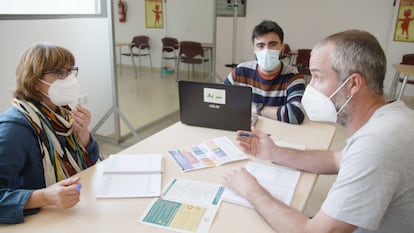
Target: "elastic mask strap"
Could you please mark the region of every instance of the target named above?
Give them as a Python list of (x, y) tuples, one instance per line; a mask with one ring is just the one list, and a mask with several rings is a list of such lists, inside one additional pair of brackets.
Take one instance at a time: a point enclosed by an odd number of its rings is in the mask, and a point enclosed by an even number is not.
[(352, 98), (353, 96), (352, 94), (351, 97), (350, 95), (348, 99), (347, 97), (347, 99), (338, 111), (337, 114), (339, 114), (345, 107)]
[(38, 80), (45, 84), (49, 86), (51, 86), (51, 84), (41, 79)]
[[(51, 86), (51, 84), (41, 79), (38, 80), (49, 86)], [(40, 91), (40, 93), (49, 98), (50, 98), (48, 94), (43, 92), (44, 91)]]
[(350, 75), (346, 80), (346, 81), (341, 84), (329, 97), (330, 100), (334, 95), (338, 93), (340, 89), (342, 89), (343, 86), (348, 82), (351, 77)]

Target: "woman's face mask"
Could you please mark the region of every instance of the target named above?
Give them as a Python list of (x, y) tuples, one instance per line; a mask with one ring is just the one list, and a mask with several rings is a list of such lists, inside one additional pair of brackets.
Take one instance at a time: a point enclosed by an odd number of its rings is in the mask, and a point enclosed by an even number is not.
[(51, 83), (49, 83), (41, 79), (39, 80), (49, 86), (48, 92), (47, 94), (43, 93), (46, 96), (51, 100), (51, 102), (57, 106), (64, 106), (68, 105), (75, 106), (77, 102), (78, 97), (80, 93), (80, 86), (74, 74), (70, 74), (69, 76), (63, 79), (58, 79)]
[(280, 51), (280, 50), (267, 49), (265, 49), (255, 52), (257, 60), (259, 65), (263, 71), (268, 72), (273, 71), (280, 63), (279, 57)]
[(338, 93), (341, 88), (347, 83), (350, 78), (349, 76), (346, 81), (339, 86), (333, 93), (329, 98), (310, 85), (306, 87), (304, 94), (302, 98), (302, 104), (304, 108), (309, 119), (313, 121), (323, 121), (337, 123), (337, 116), (345, 107), (351, 99), (352, 99), (353, 95), (349, 96), (342, 106), (337, 111), (334, 104), (331, 99), (334, 95)]

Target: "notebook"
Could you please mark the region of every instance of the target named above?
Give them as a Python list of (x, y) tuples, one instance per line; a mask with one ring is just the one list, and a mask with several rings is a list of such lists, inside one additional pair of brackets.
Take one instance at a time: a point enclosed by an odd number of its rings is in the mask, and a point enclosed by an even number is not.
[(160, 154), (117, 154), (115, 155), (111, 155), (105, 162), (105, 167), (101, 178), (100, 185), (96, 198), (126, 198), (149, 197), (156, 197), (161, 195), (162, 176), (163, 168), (163, 156)]
[(227, 130), (235, 131), (238, 130), (251, 130), (251, 104), (252, 92), (250, 87), (226, 85), (225, 84), (207, 83), (183, 80), (180, 80), (178, 84), (179, 86), (179, 94), (180, 116), (181, 122), (188, 125)]

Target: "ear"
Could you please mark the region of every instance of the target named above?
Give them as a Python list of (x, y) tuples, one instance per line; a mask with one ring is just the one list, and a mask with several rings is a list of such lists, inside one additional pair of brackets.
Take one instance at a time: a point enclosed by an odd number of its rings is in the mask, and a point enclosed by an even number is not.
[(350, 90), (350, 95), (354, 95), (356, 93), (361, 89), (365, 82), (365, 80), (363, 76), (361, 74), (357, 73), (353, 73), (352, 75), (351, 73), (350, 79), (348, 82), (348, 84), (346, 85)]
[(285, 45), (286, 44), (282, 44), (282, 47), (279, 54), (279, 59), (282, 59), (284, 55)]

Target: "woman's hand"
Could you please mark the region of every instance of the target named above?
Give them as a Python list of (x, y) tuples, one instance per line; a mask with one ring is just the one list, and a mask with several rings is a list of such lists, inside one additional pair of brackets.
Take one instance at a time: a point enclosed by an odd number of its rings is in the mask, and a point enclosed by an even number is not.
[[(36, 203), (30, 203), (30, 205), (27, 205), (28, 208), (33, 207), (38, 207), (50, 205), (54, 205), (60, 208), (65, 209), (70, 208), (76, 205), (80, 200), (80, 192), (81, 186), (79, 177), (73, 177), (61, 181), (52, 185), (41, 190), (41, 196)], [(33, 206), (37, 204), (39, 206)]]
[(81, 144), (85, 147), (89, 144), (90, 140), (90, 133), (88, 129), (91, 119), (91, 115), (89, 111), (81, 105), (77, 105), (75, 109), (73, 110), (74, 122), (73, 126), (76, 133), (78, 137), (80, 144)]

